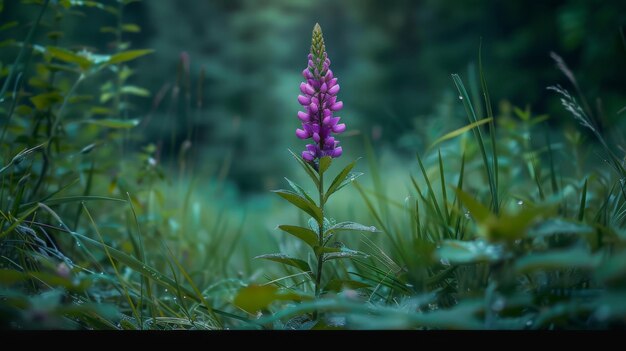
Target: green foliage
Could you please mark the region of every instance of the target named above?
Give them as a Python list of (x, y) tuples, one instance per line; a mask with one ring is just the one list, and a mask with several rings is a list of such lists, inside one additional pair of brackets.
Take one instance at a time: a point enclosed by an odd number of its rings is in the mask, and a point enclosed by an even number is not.
[[(315, 49), (332, 51), (345, 82), (347, 120), (366, 138), (345, 138), (345, 152), (365, 156), (370, 170), (365, 178), (357, 163), (323, 157), (316, 166), (291, 153), (298, 167), (285, 162), (283, 135), (293, 135), (289, 97), (302, 56), (294, 43), (317, 5), (285, 1), (267, 9), (256, 1), (208, 2), (191, 6), (176, 2), (98, 1), (26, 1), (0, 2), (0, 80), (0, 328), (25, 329), (563, 329), (624, 328), (626, 311), (626, 194), (624, 190), (624, 144), (616, 104), (623, 106), (623, 96), (615, 86), (615, 66), (587, 62), (590, 57), (612, 57), (615, 50), (600, 27), (614, 24), (617, 5), (585, 11), (596, 5), (567, 1), (556, 11), (554, 29), (533, 13), (548, 13), (553, 4), (509, 2), (495, 6), (439, 2), (378, 4), (366, 0), (346, 23), (338, 19), (325, 28), (339, 38)], [(168, 29), (158, 42), (136, 35), (160, 32), (162, 27), (143, 27), (142, 10), (152, 19), (168, 15), (175, 8), (199, 23), (203, 36), (177, 66), (166, 62), (181, 51), (178, 36), (195, 39), (199, 35)], [(476, 65), (449, 81), (449, 68), (466, 64), (478, 43), (454, 40), (450, 33), (465, 31), (480, 9), (503, 14), (479, 27), (501, 29), (507, 40), (486, 36), (487, 50), (480, 47)], [(432, 17), (453, 16), (452, 27), (417, 35), (411, 16), (413, 5), (430, 9)], [(304, 170), (285, 178), (290, 190), (274, 191), (280, 196), (237, 194), (235, 180), (245, 187), (273, 186), (286, 169)], [(527, 59), (537, 51), (557, 50), (576, 65), (576, 72), (554, 53), (557, 70)], [(513, 80), (507, 57), (529, 62)], [(458, 92), (433, 105), (440, 90), (437, 81)], [(588, 103), (587, 91), (607, 94), (606, 103)], [(393, 117), (418, 114), (427, 103), (434, 118)], [(398, 46), (414, 46), (419, 54), (396, 55)], [(555, 84), (559, 70), (566, 78), (546, 95), (543, 86)], [(518, 27), (521, 6), (530, 13)], [(546, 36), (558, 39), (557, 48), (547, 46)], [(354, 6), (344, 2), (332, 5), (338, 10)], [(204, 64), (204, 70), (190, 64), (189, 57)], [(455, 61), (445, 61), (445, 52), (455, 52)], [(531, 104), (517, 107), (504, 97)], [(483, 65), (484, 53), (489, 54), (492, 65)], [(377, 124), (385, 137), (369, 131)], [(223, 16), (231, 5), (241, 11)], [(353, 183), (357, 191), (338, 191)], [(394, 144), (418, 159), (403, 155)], [(425, 27), (433, 21), (419, 16)], [(585, 73), (579, 82), (574, 72)]]

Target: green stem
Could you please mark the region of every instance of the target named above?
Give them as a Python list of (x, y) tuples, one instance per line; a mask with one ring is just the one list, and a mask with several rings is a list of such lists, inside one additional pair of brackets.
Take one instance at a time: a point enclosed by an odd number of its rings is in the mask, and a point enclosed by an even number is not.
[[(321, 222), (318, 222), (318, 233), (319, 245), (321, 249), (324, 245), (323, 219), (324, 217), (324, 194), (323, 173), (319, 172), (319, 184), (318, 188), (319, 192), (319, 206), (322, 216)], [(319, 297), (320, 293), (322, 272), (323, 264), (323, 250), (320, 250), (317, 259), (316, 284), (315, 285), (315, 296)]]

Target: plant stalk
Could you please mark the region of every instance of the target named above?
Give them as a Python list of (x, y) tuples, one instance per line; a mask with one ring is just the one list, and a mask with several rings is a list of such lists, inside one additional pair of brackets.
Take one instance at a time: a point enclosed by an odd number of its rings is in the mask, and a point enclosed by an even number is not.
[[(321, 249), (324, 245), (324, 231), (323, 227), (324, 211), (324, 193), (323, 174), (321, 171), (318, 176), (320, 176), (318, 189), (319, 191), (319, 208), (321, 212), (322, 216), (322, 221), (318, 223), (318, 233), (319, 245)], [(321, 287), (321, 282), (323, 263), (323, 256), (324, 254), (322, 250), (318, 255), (317, 260), (316, 282), (315, 285), (315, 296), (319, 298)]]

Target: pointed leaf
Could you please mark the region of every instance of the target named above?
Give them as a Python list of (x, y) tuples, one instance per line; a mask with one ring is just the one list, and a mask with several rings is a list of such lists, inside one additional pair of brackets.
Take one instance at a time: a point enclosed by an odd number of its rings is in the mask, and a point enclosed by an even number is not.
[(86, 58), (64, 48), (50, 46), (45, 49), (51, 56), (61, 61), (68, 63), (73, 63), (78, 65), (81, 69), (85, 70), (91, 66), (93, 63)]
[(119, 54), (112, 55), (110, 59), (108, 60), (107, 64), (117, 64), (133, 60), (137, 58), (154, 52), (154, 50), (148, 49), (141, 50), (133, 50), (117, 53)]
[(323, 156), (319, 161), (319, 173), (322, 174), (330, 167), (332, 160), (333, 159), (329, 156)]
[(334, 191), (334, 193), (335, 193), (344, 187), (350, 184), (359, 177), (363, 175), (365, 173), (359, 172), (352, 172), (348, 174), (348, 175)]
[(285, 179), (294, 191), (299, 195), (307, 199), (309, 202), (314, 203), (316, 203), (314, 201), (308, 194), (304, 189), (297, 184), (293, 182), (289, 179), (285, 177)]
[(494, 215), (486, 207), (477, 201), (472, 197), (468, 194), (460, 189), (455, 189), (455, 191), (458, 197), (466, 208), (470, 211), (470, 215), (478, 222), (483, 222)]
[(367, 226), (354, 222), (340, 222), (330, 227), (324, 234), (325, 236), (333, 232), (340, 231), (358, 231), (363, 232), (361, 231), (372, 232), (380, 232), (376, 227), (372, 226)]
[(438, 258), (454, 264), (471, 264), (485, 262), (496, 262), (508, 257), (510, 255), (505, 252), (503, 245), (490, 244), (482, 240), (472, 241), (450, 240), (446, 240), (436, 252)]
[(594, 229), (590, 226), (579, 222), (568, 221), (563, 219), (550, 219), (539, 224), (530, 229), (528, 233), (529, 237), (540, 237), (561, 234), (580, 234), (580, 235), (593, 233)]
[(570, 249), (556, 250), (547, 252), (533, 253), (527, 255), (517, 260), (515, 264), (515, 269), (521, 273), (525, 273), (536, 270), (567, 269), (575, 268), (582, 269), (594, 269), (600, 264), (602, 257), (598, 254), (595, 255), (582, 248), (574, 248)]
[(268, 254), (257, 256), (256, 255), (255, 259), (264, 259), (277, 262), (295, 267), (304, 272), (313, 272), (308, 264), (308, 263), (300, 259), (294, 258), (282, 253), (276, 253), (274, 254)]
[(289, 152), (305, 171), (313, 181), (316, 186), (316, 188), (319, 184), (319, 180), (318, 176), (316, 172), (310, 164), (306, 162), (299, 156), (294, 153), (290, 150), (288, 150)]
[(335, 192), (337, 191), (337, 189), (341, 183), (345, 180), (352, 169), (355, 165), (357, 161), (357, 159), (346, 166), (335, 178), (332, 182), (326, 193), (324, 197), (324, 202), (326, 202), (329, 197)]
[(306, 243), (313, 248), (317, 245), (319, 245), (318, 237), (317, 233), (307, 228), (297, 226), (287, 225), (280, 225), (279, 228), (284, 231), (298, 238)]
[[(365, 258), (370, 256), (362, 252), (350, 249), (346, 247), (342, 244), (339, 244), (342, 245), (335, 249), (339, 249), (339, 251), (327, 253), (323, 254), (323, 261), (327, 261), (329, 260), (336, 259), (353, 258), (358, 257)], [(333, 248), (328, 248), (331, 249)]]
[(112, 119), (91, 119), (84, 122), (86, 123), (93, 124), (104, 127), (116, 129), (129, 129), (136, 126), (141, 122), (137, 119), (126, 120)]
[(295, 193), (285, 190), (276, 190), (272, 192), (274, 192), (305, 212), (310, 215), (320, 223), (322, 222), (322, 214), (320, 210), (317, 206), (306, 199)]
[(450, 132), (439, 138), (429, 146), (428, 150), (432, 149), (436, 145), (442, 142), (456, 137), (481, 125), (491, 122), (494, 119), (491, 117), (482, 119)]
[(309, 300), (312, 298), (292, 291), (280, 290), (275, 286), (271, 285), (250, 285), (239, 290), (233, 301), (234, 305), (251, 314), (255, 314), (259, 311), (267, 309), (274, 301), (286, 300), (299, 301)]

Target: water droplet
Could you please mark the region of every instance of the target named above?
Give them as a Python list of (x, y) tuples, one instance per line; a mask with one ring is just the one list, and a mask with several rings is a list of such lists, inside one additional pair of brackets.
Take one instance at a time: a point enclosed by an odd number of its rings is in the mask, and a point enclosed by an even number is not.
[(81, 243), (78, 241), (76, 241), (76, 245), (79, 247), (81, 247)]
[(524, 203), (522, 200), (520, 200), (517, 202), (517, 206), (518, 205), (522, 206)]
[(530, 326), (534, 323), (533, 322), (532, 320), (528, 320), (525, 324), (527, 325), (525, 326)]
[(182, 297), (185, 299), (188, 297), (184, 296)]
[(167, 287), (165, 290), (166, 294), (168, 291)]
[(177, 297), (174, 297), (173, 300), (176, 301), (177, 299)]
[(463, 100), (463, 97), (461, 96), (459, 96), (459, 100)]
[(504, 299), (500, 298), (498, 298), (491, 306), (493, 310), (497, 312), (502, 310), (505, 306), (505, 302)]
[(369, 229), (371, 229), (369, 230), (373, 232), (377, 230), (376, 227), (372, 226), (371, 225)]

